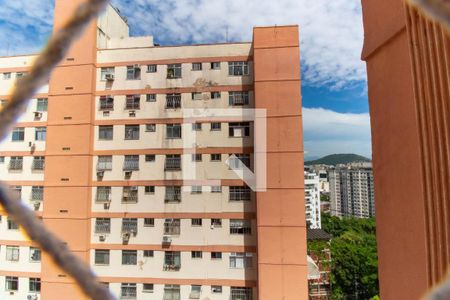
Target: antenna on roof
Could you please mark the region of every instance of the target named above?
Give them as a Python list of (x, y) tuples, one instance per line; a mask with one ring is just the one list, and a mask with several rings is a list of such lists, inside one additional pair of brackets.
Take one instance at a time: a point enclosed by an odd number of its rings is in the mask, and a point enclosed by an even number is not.
[(228, 25), (226, 25), (226, 43), (228, 43), (229, 42), (228, 37)]

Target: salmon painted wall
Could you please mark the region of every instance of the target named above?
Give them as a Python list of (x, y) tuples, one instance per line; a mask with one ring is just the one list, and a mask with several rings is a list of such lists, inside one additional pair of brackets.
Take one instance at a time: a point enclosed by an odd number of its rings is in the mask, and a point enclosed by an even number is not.
[[(55, 69), (50, 80), (49, 93), (49, 120), (47, 130), (46, 164), (45, 173), (46, 201), (43, 213), (43, 220), (47, 227), (62, 238), (75, 253), (85, 261), (89, 263), (90, 233), (90, 214), (92, 159), (93, 127), (92, 112), (95, 90), (96, 36), (96, 23), (92, 22), (80, 39), (74, 44), (64, 61)], [(83, 299), (84, 297), (70, 278), (55, 266), (45, 254), (42, 261), (42, 298), (48, 300), (61, 299), (61, 295), (65, 295), (63, 299)], [(68, 1), (64, 0), (55, 0), (55, 11), (54, 30), (60, 28), (71, 14), (77, 5), (85, 0)]]
[(273, 27), (255, 28), (253, 38), (254, 53), (255, 91), (255, 108), (260, 109), (266, 109), (268, 129), (267, 136), (267, 192), (257, 192), (258, 262), (258, 291), (260, 300), (274, 300), (279, 299), (290, 300), (307, 299), (306, 235), (304, 201), (302, 126), (300, 88), (300, 68), (299, 33), (297, 25), (284, 27)]
[[(379, 261), (380, 292), (382, 299), (419, 299), (431, 285), (443, 277), (449, 264), (448, 225), (450, 221), (444, 204), (449, 202), (448, 185), (448, 171), (450, 162), (448, 156), (438, 153), (448, 153), (449, 124), (445, 120), (449, 110), (448, 104), (450, 95), (448, 67), (439, 69), (449, 57), (449, 45), (440, 27), (417, 15), (415, 20), (411, 15), (411, 9), (400, 0), (363, 0), (363, 9), (365, 36), (363, 59), (367, 62), (368, 86), (372, 131), (373, 163), (375, 184), (377, 220), (377, 237)], [(434, 79), (417, 76), (424, 73), (431, 74), (430, 69), (438, 71)], [(426, 53), (429, 48), (437, 47), (442, 52)], [(429, 83), (441, 81), (447, 83), (442, 85)]]

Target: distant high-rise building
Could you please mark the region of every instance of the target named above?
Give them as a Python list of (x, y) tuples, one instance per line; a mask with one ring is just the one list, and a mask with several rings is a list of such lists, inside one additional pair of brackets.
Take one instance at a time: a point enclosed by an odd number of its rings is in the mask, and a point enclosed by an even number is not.
[(320, 186), (319, 175), (313, 173), (305, 172), (305, 204), (306, 220), (307, 226), (311, 229), (317, 229), (321, 228), (320, 203)]
[(335, 216), (352, 216), (360, 218), (375, 217), (374, 192), (374, 188), (373, 173), (371, 168), (347, 167), (340, 167), (333, 170), (329, 170), (330, 192), (331, 214)]

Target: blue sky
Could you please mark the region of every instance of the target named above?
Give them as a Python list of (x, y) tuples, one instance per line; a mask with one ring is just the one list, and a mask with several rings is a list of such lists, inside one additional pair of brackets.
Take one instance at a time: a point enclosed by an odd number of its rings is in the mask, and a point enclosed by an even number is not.
[[(371, 153), (365, 65), (359, 60), (363, 41), (363, 33), (360, 0), (229, 0), (111, 0), (129, 20), (131, 35), (153, 35), (156, 42), (167, 45), (174, 44), (209, 43), (220, 42), (229, 41), (251, 41), (252, 26), (296, 24), (300, 25), (305, 156), (309, 158), (335, 153), (356, 153), (370, 157)], [(53, 16), (53, 0), (0, 0), (0, 56), (21, 54), (38, 52), (48, 38), (51, 31)]]

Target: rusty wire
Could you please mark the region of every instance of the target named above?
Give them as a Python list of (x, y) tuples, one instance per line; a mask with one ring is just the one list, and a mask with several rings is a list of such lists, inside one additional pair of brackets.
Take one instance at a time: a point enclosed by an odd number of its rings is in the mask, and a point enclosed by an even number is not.
[[(106, 7), (108, 0), (88, 0), (79, 6), (73, 15), (59, 31), (55, 33), (42, 53), (38, 56), (29, 73), (18, 81), (8, 103), (0, 113), (0, 140), (4, 139), (12, 129), (20, 115), (25, 112), (29, 102), (38, 89), (46, 84), (51, 72), (66, 55), (72, 43), (82, 32), (85, 27)], [(96, 300), (114, 300), (115, 298), (104, 285), (97, 282), (96, 277), (89, 266), (71, 252), (65, 243), (48, 230), (29, 208), (4, 183), (0, 183), (0, 203), (11, 218), (21, 226), (29, 237), (44, 251), (45, 251), (62, 270), (74, 278), (81, 290), (89, 297)]]
[(408, 0), (409, 3), (417, 7), (423, 11), (430, 18), (439, 22), (450, 32), (450, 0)]

